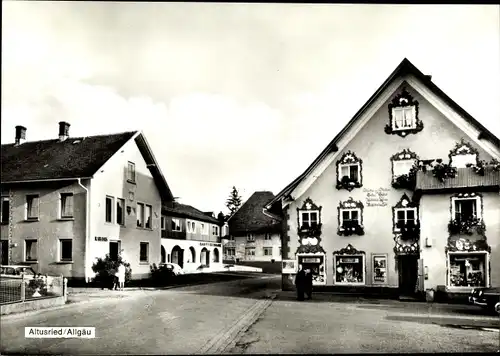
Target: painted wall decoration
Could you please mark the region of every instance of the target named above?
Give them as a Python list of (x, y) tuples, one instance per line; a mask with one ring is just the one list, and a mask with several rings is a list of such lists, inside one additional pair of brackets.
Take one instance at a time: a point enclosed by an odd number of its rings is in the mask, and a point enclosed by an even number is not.
[[(404, 87), (400, 94), (396, 95), (388, 106), (389, 116), (389, 123), (386, 125), (384, 130), (386, 134), (395, 134), (405, 138), (409, 134), (415, 134), (423, 130), (424, 126), (422, 122), (419, 117), (419, 104), (410, 94)], [(397, 129), (394, 124), (395, 120), (393, 116), (395, 108), (400, 108), (411, 107), (414, 106), (414, 119), (415, 121), (411, 128)]]
[(308, 197), (300, 208), (297, 208), (298, 229), (297, 230), (299, 241), (299, 246), (296, 253), (326, 253), (321, 245), (321, 235), (322, 231), (321, 218), (321, 211), (322, 207), (317, 205)]
[(346, 151), (336, 163), (337, 173), (337, 179), (336, 188), (340, 190), (341, 189), (345, 189), (351, 191), (356, 188), (362, 187), (363, 176), (362, 169), (362, 160), (357, 157), (354, 152), (350, 151)]

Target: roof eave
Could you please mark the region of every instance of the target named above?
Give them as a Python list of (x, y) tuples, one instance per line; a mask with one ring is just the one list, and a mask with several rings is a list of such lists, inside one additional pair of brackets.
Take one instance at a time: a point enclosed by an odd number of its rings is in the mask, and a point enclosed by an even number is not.
[(46, 182), (67, 181), (71, 181), (81, 179), (91, 179), (95, 178), (92, 176), (88, 176), (90, 177), (79, 177), (61, 178), (41, 179), (26, 180), (8, 181), (1, 181), (1, 184), (5, 185), (8, 184), (30, 183), (41, 183)]

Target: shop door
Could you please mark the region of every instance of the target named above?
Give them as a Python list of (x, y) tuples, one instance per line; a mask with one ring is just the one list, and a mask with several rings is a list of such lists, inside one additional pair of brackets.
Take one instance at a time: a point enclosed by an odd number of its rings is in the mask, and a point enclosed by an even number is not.
[(399, 291), (400, 295), (405, 296), (411, 296), (415, 294), (415, 292), (418, 274), (418, 256), (412, 255), (402, 255), (398, 257), (399, 284)]
[(7, 240), (3, 240), (2, 239), (0, 248), (1, 252), (1, 265), (8, 265), (8, 242)]

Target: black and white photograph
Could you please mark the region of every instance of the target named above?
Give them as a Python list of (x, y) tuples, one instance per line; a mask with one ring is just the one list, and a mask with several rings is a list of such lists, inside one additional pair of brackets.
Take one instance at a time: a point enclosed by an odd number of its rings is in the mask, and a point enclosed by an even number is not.
[(0, 355), (78, 355), (311, 354), (500, 353), (500, 6), (496, 4), (243, 3), (239, 2), (39, 1), (6, 0), (2, 2), (0, 272)]

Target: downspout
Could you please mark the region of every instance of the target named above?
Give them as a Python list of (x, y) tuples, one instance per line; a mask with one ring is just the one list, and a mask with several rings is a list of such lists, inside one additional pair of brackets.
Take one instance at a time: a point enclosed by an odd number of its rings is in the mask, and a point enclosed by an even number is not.
[(86, 194), (86, 231), (85, 250), (84, 273), (86, 283), (88, 283), (90, 278), (88, 272), (89, 265), (90, 261), (90, 233), (90, 197), (89, 190), (81, 182), (81, 178), (78, 178), (78, 182), (79, 186), (85, 190)]

